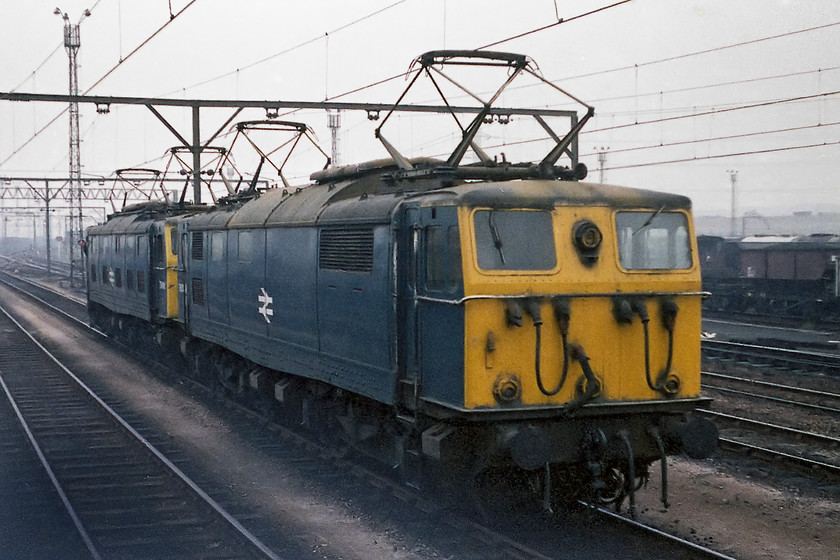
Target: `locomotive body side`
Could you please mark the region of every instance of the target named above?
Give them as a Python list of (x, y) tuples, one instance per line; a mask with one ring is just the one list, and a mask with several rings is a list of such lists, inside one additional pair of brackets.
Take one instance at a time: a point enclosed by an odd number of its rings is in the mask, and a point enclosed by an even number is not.
[(190, 336), (219, 345), (248, 360), (273, 371), (317, 380), (388, 405), (394, 402), (396, 371), (396, 316), (393, 256), (394, 250), (389, 201), (383, 212), (365, 210), (362, 217), (324, 216), (324, 199), (333, 194), (316, 186), (288, 198), (281, 191), (271, 192), (234, 210), (220, 210), (183, 221), (182, 235), (191, 250), (182, 256), (184, 306)]
[(132, 341), (138, 341), (146, 335), (152, 335), (159, 345), (175, 348), (183, 330), (183, 316), (178, 304), (183, 297), (183, 287), (179, 293), (179, 248), (178, 225), (180, 217), (207, 211), (207, 207), (197, 206), (173, 205), (157, 202), (148, 202), (132, 206), (110, 216), (105, 223), (87, 229), (88, 276), (88, 311), (92, 324), (110, 335), (127, 337)]
[(95, 305), (112, 313), (128, 316), (147, 322), (152, 320), (151, 294), (155, 279), (150, 276), (150, 237), (148, 233), (152, 222), (132, 215), (114, 218), (103, 226), (95, 226), (88, 231), (88, 300)]

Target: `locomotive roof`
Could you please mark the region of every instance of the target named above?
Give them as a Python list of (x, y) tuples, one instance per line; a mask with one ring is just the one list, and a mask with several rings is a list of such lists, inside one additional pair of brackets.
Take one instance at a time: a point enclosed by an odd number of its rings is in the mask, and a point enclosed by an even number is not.
[(204, 212), (211, 210), (209, 206), (185, 204), (172, 204), (160, 201), (150, 201), (129, 206), (109, 216), (106, 222), (88, 228), (88, 233), (95, 235), (118, 233), (124, 234), (129, 233), (145, 232), (153, 222), (173, 216)]
[(690, 210), (691, 200), (683, 196), (666, 193), (598, 183), (532, 179), (528, 180), (485, 183), (471, 183), (463, 185), (458, 189), (457, 204), (471, 206), (512, 207), (540, 207), (551, 208), (555, 206), (607, 206), (617, 208), (647, 208), (654, 207), (666, 210), (681, 209)]
[(431, 180), (391, 184), (382, 181), (378, 173), (354, 180), (317, 184), (291, 192), (281, 189), (271, 189), (248, 202), (189, 217), (191, 229), (214, 229), (222, 227), (254, 227), (354, 221), (382, 222), (390, 220), (391, 214), (398, 205), (412, 202), (420, 205), (435, 204), (460, 205), (475, 207), (485, 206), (501, 208), (552, 208), (556, 206), (607, 206), (617, 208), (636, 208), (691, 209), (690, 199), (683, 196), (611, 185), (571, 181), (530, 179), (526, 180), (463, 182), (444, 187), (438, 182), (431, 184)]
[(141, 233), (146, 232), (153, 221), (147, 216), (140, 214), (127, 214), (123, 215), (116, 215), (109, 217), (108, 221), (102, 224), (96, 225), (87, 229), (89, 235), (104, 235), (114, 233), (126, 234), (133, 233)]

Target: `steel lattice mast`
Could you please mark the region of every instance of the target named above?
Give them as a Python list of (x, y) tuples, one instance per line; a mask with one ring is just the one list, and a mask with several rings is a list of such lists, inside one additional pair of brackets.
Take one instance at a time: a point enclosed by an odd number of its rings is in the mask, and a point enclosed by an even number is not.
[[(70, 252), (70, 284), (74, 286), (77, 258), (77, 253), (82, 272), (84, 272), (83, 259), (84, 255), (81, 249), (77, 244), (77, 240), (83, 239), (82, 208), (80, 145), (79, 118), (79, 109), (77, 101), (71, 100), (69, 104), (69, 167), (70, 189), (70, 219), (69, 228)], [(64, 21), (64, 44), (69, 60), (69, 93), (71, 97), (79, 96), (78, 85), (78, 71), (77, 56), (80, 45), (80, 23), (85, 17), (90, 15), (89, 9), (85, 11), (77, 24), (70, 23), (68, 15), (57, 8), (55, 13), (62, 16)]]

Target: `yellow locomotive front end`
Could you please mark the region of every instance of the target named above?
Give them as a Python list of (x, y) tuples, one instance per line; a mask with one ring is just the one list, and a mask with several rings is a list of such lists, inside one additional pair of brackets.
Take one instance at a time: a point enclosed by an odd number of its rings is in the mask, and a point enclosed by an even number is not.
[[(592, 402), (629, 402), (698, 397), (700, 390), (699, 375), (701, 286), (688, 211), (680, 209), (587, 207), (559, 206), (549, 210), (519, 209), (461, 208), (465, 298), (465, 407), (585, 405)], [(572, 365), (586, 355), (599, 387), (591, 387), (581, 368)]]
[(700, 397), (701, 283), (689, 201), (684, 197), (599, 185), (536, 180), (485, 186), (481, 196), (474, 191), (458, 209), (464, 294), (464, 409), (470, 419), (494, 418), (494, 441), (489, 447), (526, 470), (577, 470), (574, 485), (584, 478), (614, 498), (631, 490), (653, 461), (684, 450), (694, 457), (706, 456), (716, 446), (716, 428), (705, 420), (690, 420), (690, 411), (708, 401)]

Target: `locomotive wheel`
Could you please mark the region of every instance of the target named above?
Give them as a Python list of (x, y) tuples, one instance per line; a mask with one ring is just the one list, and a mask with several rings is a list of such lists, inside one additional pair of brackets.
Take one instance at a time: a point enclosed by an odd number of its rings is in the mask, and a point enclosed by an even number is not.
[[(566, 509), (575, 506), (577, 500), (583, 497), (588, 484), (585, 470), (578, 466), (569, 466), (551, 465), (551, 507), (556, 510), (557, 508)], [(543, 491), (543, 470), (538, 472), (536, 499), (542, 499)]]
[(627, 478), (624, 472), (617, 468), (613, 467), (606, 470), (602, 478), (605, 484), (605, 487), (594, 490), (594, 496), (595, 502), (602, 505), (615, 504), (620, 504), (627, 494)]

